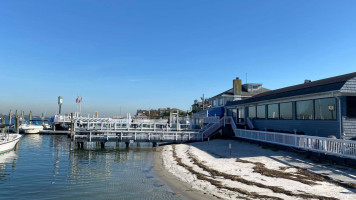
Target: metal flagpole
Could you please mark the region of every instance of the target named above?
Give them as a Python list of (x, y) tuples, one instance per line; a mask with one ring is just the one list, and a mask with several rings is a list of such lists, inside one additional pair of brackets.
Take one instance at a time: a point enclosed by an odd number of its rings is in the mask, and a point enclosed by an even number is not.
[(81, 116), (81, 107), (82, 101), (82, 97), (80, 95), (80, 100), (79, 104), (80, 108), (79, 116)]

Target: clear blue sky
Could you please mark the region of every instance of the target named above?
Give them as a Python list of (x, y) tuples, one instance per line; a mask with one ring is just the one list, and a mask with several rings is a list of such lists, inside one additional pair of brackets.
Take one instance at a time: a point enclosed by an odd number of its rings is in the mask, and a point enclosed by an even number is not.
[(186, 110), (190, 109), (190, 105), (204, 93), (207, 98), (232, 87), (232, 78), (241, 77), (245, 83), (245, 74), (248, 73), (248, 82), (263, 83), (265, 88), (274, 89), (301, 83), (306, 79), (314, 80), (356, 71), (356, 0), (243, 0), (201, 1), (197, 0), (177, 1), (120, 0), (106, 1), (47, 1), (19, 1), (5, 0), (0, 2), (0, 112), (8, 113), (9, 109), (33, 110), (36, 115), (44, 112), (48, 115), (53, 114), (57, 111), (57, 96), (63, 96), (63, 108), (66, 113), (75, 110), (75, 99), (78, 93), (83, 96), (83, 112), (92, 114), (95, 110), (104, 115), (114, 115), (119, 113), (121, 105), (123, 112), (134, 112), (139, 108), (177, 107)]

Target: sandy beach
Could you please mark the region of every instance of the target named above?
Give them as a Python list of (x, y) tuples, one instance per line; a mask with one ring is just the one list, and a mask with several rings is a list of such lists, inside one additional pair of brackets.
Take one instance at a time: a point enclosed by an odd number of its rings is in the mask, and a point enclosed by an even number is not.
[[(324, 199), (328, 200), (341, 199), (356, 199), (356, 169), (339, 165), (335, 165), (329, 162), (316, 162), (306, 158), (302, 155), (280, 150), (264, 148), (255, 144), (233, 140), (211, 140), (213, 141), (188, 144), (167, 145), (159, 148), (160, 155), (156, 156), (155, 165), (156, 170), (161, 177), (181, 199), (225, 199)], [(231, 153), (228, 146), (231, 145)]]

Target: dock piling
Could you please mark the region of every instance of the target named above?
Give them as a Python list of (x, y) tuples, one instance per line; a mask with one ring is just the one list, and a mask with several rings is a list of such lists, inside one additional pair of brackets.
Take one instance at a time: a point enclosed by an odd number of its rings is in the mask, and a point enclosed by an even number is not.
[[(29, 123), (31, 126), (32, 122), (32, 111), (30, 111), (29, 118)], [(17, 112), (17, 111), (16, 110), (16, 112)]]
[[(1, 124), (5, 124), (5, 118), (1, 118)], [(5, 128), (2, 128), (1, 131), (3, 133), (5, 133)]]
[(70, 135), (72, 139), (74, 136), (74, 129), (73, 131), (74, 127), (73, 118), (73, 113), (71, 113), (71, 126)]
[(15, 119), (15, 131), (18, 135), (19, 133), (19, 118), (16, 114)]

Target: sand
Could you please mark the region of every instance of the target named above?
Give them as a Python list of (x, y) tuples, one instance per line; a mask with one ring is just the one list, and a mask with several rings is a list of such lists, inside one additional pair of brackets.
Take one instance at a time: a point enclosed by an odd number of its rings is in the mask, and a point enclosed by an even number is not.
[[(316, 163), (302, 156), (291, 152), (283, 151), (276, 151), (269, 149), (263, 148), (257, 145), (235, 140), (211, 140), (213, 141), (188, 144), (167, 145), (160, 148), (160, 156), (156, 156), (158, 169), (156, 169), (162, 177), (172, 189), (180, 194), (182, 199), (205, 199), (209, 198), (236, 199), (356, 199), (356, 189), (349, 187), (350, 183), (356, 183), (356, 169), (338, 165), (333, 165), (327, 162), (323, 163)], [(231, 144), (231, 156), (229, 149), (229, 144)]]

